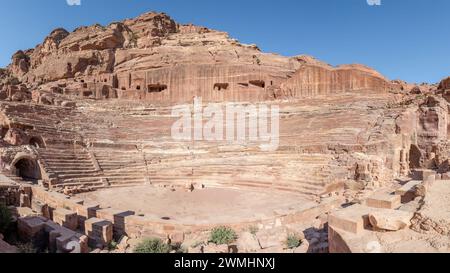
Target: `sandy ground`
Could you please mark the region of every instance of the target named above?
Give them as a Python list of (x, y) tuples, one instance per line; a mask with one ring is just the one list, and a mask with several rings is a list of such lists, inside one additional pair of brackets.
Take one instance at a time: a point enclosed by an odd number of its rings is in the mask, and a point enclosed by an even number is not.
[(178, 222), (186, 224), (236, 223), (262, 219), (270, 219), (280, 213), (299, 211), (315, 206), (315, 203), (305, 200), (297, 195), (293, 195), (284, 193), (268, 192), (246, 191), (231, 189), (220, 189), (210, 188), (189, 192), (181, 190), (173, 191), (169, 189), (157, 188), (150, 186), (139, 186), (137, 187), (114, 189), (107, 189), (78, 195), (78, 197), (83, 199), (88, 202), (98, 203), (103, 207), (109, 207), (117, 209), (134, 211), (138, 214), (149, 215), (156, 215), (161, 218), (166, 217)]
[(437, 180), (433, 185), (428, 192), (426, 196), (425, 205), (423, 209), (423, 214), (433, 219), (437, 220), (442, 219), (450, 222), (450, 181), (444, 180)]

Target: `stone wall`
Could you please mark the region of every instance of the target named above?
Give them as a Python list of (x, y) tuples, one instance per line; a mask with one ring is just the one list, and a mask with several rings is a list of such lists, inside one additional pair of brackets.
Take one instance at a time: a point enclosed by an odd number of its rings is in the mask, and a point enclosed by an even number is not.
[[(106, 208), (102, 208), (97, 204), (85, 204), (82, 199), (70, 198), (62, 194), (47, 191), (39, 187), (33, 187), (33, 202), (39, 202), (48, 206), (50, 210), (50, 216), (56, 209), (63, 209), (74, 213), (78, 216), (79, 222), (78, 228), (84, 230), (84, 223), (87, 219), (96, 218), (106, 220), (112, 223), (115, 237), (118, 238), (123, 235), (135, 238), (148, 237), (154, 236), (164, 238), (169, 238), (178, 234), (209, 231), (218, 225), (199, 224), (194, 225), (179, 223), (172, 220), (163, 220), (159, 215), (150, 215), (140, 216), (131, 211)], [(261, 229), (268, 229), (275, 228), (291, 224), (312, 221), (317, 217), (340, 205), (343, 200), (337, 199), (333, 199), (319, 205), (310, 207), (300, 211), (292, 211), (277, 215), (270, 219), (262, 220), (253, 222), (225, 223), (224, 224), (238, 231), (246, 230), (250, 227), (257, 226)]]

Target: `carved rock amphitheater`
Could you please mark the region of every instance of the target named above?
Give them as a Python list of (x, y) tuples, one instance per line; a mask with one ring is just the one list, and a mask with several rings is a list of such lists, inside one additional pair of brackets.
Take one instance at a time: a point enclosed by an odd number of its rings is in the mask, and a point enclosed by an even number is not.
[[(136, 18), (101, 26), (81, 27), (70, 33), (63, 29), (55, 29), (37, 48), (16, 52), (8, 68), (0, 70), (0, 153), (1, 157), (0, 202), (14, 212), (21, 240), (32, 240), (46, 232), (46, 245), (53, 251), (69, 252), (68, 243), (76, 241), (84, 252), (102, 252), (114, 240), (119, 242), (119, 251), (128, 253), (141, 238), (155, 237), (183, 245), (190, 252), (368, 252), (380, 250), (388, 252), (449, 252), (450, 215), (449, 210), (450, 170), (448, 140), (450, 79), (434, 85), (413, 85), (399, 80), (390, 81), (374, 70), (362, 65), (331, 66), (308, 56), (287, 57), (261, 52), (257, 46), (243, 44), (222, 32), (198, 26), (178, 24), (165, 14), (148, 13)], [(262, 151), (256, 142), (231, 143), (224, 141), (175, 141), (170, 130), (179, 117), (173, 115), (173, 105), (191, 105), (199, 97), (204, 104), (227, 105), (263, 105), (279, 107), (279, 148), (274, 151)], [(239, 236), (234, 245), (218, 246), (208, 243), (208, 233), (216, 226), (229, 226), (238, 232)], [(295, 233), (303, 242), (298, 248), (286, 248), (285, 239)], [(0, 251), (14, 251), (14, 247), (0, 238)], [(244, 125), (249, 132), (251, 124), (244, 119)]]

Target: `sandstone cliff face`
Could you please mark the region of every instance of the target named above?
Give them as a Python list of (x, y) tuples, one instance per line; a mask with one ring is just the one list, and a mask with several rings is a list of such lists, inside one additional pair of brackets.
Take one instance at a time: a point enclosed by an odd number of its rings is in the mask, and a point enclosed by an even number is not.
[(388, 90), (389, 84), (385, 78), (377, 72), (369, 68), (359, 65), (349, 65), (334, 67), (305, 63), (301, 68), (297, 70), (293, 76), (284, 82), (281, 86), (281, 95), (284, 97), (298, 97), (324, 95), (348, 91), (359, 91), (370, 90), (383, 92)]
[(440, 156), (447, 158), (448, 156), (448, 152), (440, 153), (440, 147), (447, 142), (449, 121), (448, 117), (449, 107), (448, 103), (443, 99), (433, 96), (429, 96), (425, 102), (421, 104), (418, 111), (417, 140), (420, 153), (420, 157), (417, 161), (421, 167), (431, 168), (435, 168), (439, 167)]
[(94, 73), (98, 74), (112, 72), (114, 67), (114, 49), (130, 46), (131, 32), (122, 24), (112, 24), (107, 27), (102, 27), (98, 25), (78, 28), (70, 34), (63, 29), (54, 30), (45, 40), (43, 44), (39, 45), (33, 50), (28, 51), (27, 54), (20, 51), (13, 56), (13, 61), (9, 68), (16, 76), (26, 82), (36, 82), (38, 83), (49, 82), (61, 79), (73, 78), (79, 75), (90, 75)]
[[(352, 65), (333, 67), (307, 56), (299, 56), (291, 58), (263, 53), (254, 45), (245, 45), (229, 37), (226, 33), (192, 25), (180, 25), (163, 13), (147, 13), (136, 18), (113, 23), (105, 27), (98, 25), (79, 28), (70, 33), (63, 29), (56, 29), (39, 45), (34, 49), (16, 52), (8, 69), (19, 80), (33, 86), (60, 80), (74, 80), (93, 84), (101, 82), (114, 91), (108, 96), (130, 99), (143, 99), (156, 102), (167, 103), (191, 102), (194, 96), (202, 96), (205, 101), (258, 101), (279, 98), (294, 98), (342, 92), (368, 90), (384, 92), (392, 85), (376, 71), (360, 65)], [(105, 89), (101, 86), (90, 90), (84, 90), (82, 95), (91, 92), (96, 99), (103, 97), (96, 91)]]
[(439, 85), (439, 89), (444, 91), (450, 89), (450, 77), (447, 77), (447, 78), (441, 81)]

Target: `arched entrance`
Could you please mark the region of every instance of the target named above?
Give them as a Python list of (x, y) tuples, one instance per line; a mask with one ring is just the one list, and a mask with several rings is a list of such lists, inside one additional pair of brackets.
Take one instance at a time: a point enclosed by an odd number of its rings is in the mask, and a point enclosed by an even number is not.
[(12, 166), (13, 173), (17, 176), (22, 178), (23, 180), (35, 183), (42, 179), (42, 176), (40, 168), (37, 160), (32, 156), (27, 155), (25, 156), (19, 156), (13, 161)]
[(34, 146), (36, 148), (45, 148), (45, 145), (43, 141), (40, 137), (32, 137), (29, 142), (30, 147), (31, 146)]

